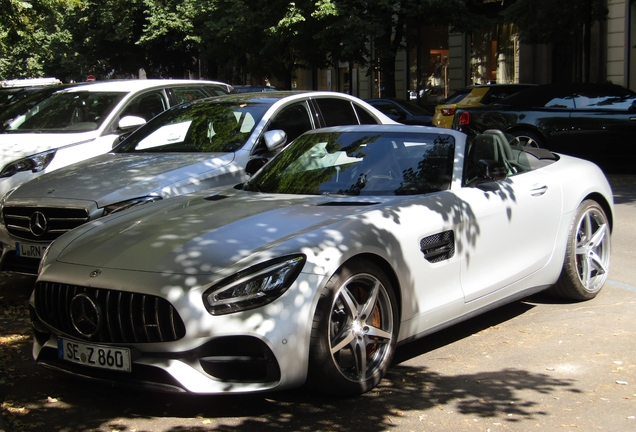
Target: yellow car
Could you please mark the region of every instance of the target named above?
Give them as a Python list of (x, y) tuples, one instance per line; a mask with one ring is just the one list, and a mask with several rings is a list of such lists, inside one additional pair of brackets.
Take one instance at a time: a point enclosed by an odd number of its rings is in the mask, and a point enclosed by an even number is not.
[(463, 88), (458, 90), (441, 104), (436, 106), (432, 122), (433, 126), (448, 128), (452, 127), (453, 120), (456, 109), (461, 108), (479, 105), (489, 105), (495, 103), (520, 91), (529, 87), (534, 86), (534, 84), (488, 84)]

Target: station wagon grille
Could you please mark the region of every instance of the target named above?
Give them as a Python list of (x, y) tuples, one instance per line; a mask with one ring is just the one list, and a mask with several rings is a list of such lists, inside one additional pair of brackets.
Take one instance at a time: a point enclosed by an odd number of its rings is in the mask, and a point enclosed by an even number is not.
[[(166, 300), (156, 296), (112, 290), (91, 288), (64, 284), (45, 282), (37, 282), (34, 295), (36, 313), (40, 319), (63, 334), (76, 338), (96, 342), (121, 343), (146, 343), (175, 341), (185, 336), (185, 325), (173, 306)], [(86, 318), (90, 321), (88, 327), (95, 331), (86, 331)]]
[(49, 242), (57, 238), (66, 232), (89, 221), (89, 216), (86, 209), (70, 208), (61, 208), (39, 207), (34, 206), (32, 207), (5, 207), (3, 213), (5, 224), (9, 233), (18, 238), (33, 241)]

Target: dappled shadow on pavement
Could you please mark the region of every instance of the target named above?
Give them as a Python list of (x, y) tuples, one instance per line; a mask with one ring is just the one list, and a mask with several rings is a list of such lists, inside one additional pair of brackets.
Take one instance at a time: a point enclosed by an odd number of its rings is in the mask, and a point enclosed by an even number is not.
[(425, 422), (428, 415), (441, 409), (483, 418), (501, 418), (509, 424), (525, 419), (533, 419), (550, 415), (537, 401), (542, 395), (564, 391), (579, 392), (574, 381), (531, 372), (516, 368), (470, 374), (444, 375), (423, 367), (401, 365), (405, 361), (520, 315), (531, 309), (533, 305), (523, 302), (514, 303), (401, 347), (397, 351), (394, 364), (385, 378), (375, 390), (356, 398), (342, 399), (317, 395), (302, 390), (253, 395), (198, 396), (150, 393), (112, 388), (58, 374), (37, 366), (30, 358), (30, 339), (23, 334), (28, 331), (27, 318), (16, 309), (5, 310), (2, 323), (2, 337), (12, 334), (15, 339), (5, 352), (5, 359), (16, 364), (1, 378), (0, 393), (3, 403), (2, 407), (9, 430), (40, 431), (171, 431), (221, 431), (244, 430), (274, 431), (283, 430), (306, 431), (382, 431), (393, 428), (406, 413), (419, 416), (419, 420)]

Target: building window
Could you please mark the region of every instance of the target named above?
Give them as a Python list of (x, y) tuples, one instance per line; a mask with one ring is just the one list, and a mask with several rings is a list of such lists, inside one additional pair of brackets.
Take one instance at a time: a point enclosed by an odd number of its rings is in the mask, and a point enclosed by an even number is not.
[(493, 83), (505, 84), (518, 82), (517, 63), (518, 65), (518, 45), (517, 30), (515, 26), (510, 24), (498, 25), (490, 31), (485, 33), (473, 33), (471, 47), (471, 84), (475, 85)]
[(409, 83), (409, 99), (413, 100), (417, 99), (426, 103), (436, 103), (448, 96), (449, 32), (447, 26), (437, 27), (429, 27), (413, 26), (409, 32), (409, 67), (408, 71)]

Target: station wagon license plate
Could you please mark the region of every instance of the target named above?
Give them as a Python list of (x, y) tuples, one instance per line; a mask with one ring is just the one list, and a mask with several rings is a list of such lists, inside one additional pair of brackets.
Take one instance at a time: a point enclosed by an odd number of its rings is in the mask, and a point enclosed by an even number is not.
[(126, 348), (118, 348), (107, 346), (92, 344), (87, 344), (82, 342), (60, 338), (58, 338), (58, 357), (64, 360), (84, 365), (98, 368), (115, 370), (127, 372), (131, 372), (130, 350)]
[(23, 257), (41, 259), (43, 254), (48, 246), (49, 244), (22, 243), (16, 242), (16, 256)]

